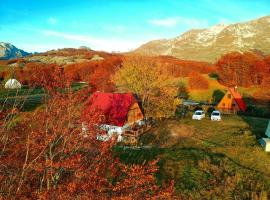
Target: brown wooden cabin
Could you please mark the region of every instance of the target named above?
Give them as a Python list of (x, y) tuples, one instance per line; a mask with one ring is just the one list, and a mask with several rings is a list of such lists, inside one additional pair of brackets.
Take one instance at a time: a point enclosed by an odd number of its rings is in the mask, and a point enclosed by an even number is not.
[[(88, 105), (84, 112), (93, 112), (97, 111), (101, 113), (104, 118), (101, 125), (105, 125), (107, 132), (111, 131), (117, 134), (122, 134), (123, 136), (127, 135), (130, 137), (137, 137), (141, 133), (145, 131), (145, 126), (139, 126), (138, 122), (143, 120), (144, 116), (142, 111), (136, 99), (133, 94), (129, 93), (112, 93), (96, 92), (92, 94), (89, 100)], [(129, 125), (129, 130), (125, 129)]]

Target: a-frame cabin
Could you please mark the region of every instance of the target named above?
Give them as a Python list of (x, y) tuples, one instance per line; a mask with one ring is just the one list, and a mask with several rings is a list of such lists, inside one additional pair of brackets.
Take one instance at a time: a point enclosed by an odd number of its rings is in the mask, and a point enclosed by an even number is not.
[(245, 112), (247, 107), (240, 93), (238, 92), (236, 87), (234, 88), (229, 88), (227, 92), (217, 106), (217, 108), (223, 112), (231, 112), (235, 113), (239, 111)]

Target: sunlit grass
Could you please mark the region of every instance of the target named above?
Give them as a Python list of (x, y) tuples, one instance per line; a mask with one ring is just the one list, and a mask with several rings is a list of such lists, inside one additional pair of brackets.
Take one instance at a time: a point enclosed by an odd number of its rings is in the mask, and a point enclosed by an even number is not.
[(140, 145), (147, 148), (129, 149), (117, 149), (117, 153), (123, 162), (128, 163), (138, 163), (153, 159), (159, 159), (159, 163), (161, 168), (157, 176), (160, 181), (166, 180), (171, 176), (175, 181), (177, 191), (183, 191), (190, 192), (203, 187), (200, 182), (201, 178), (201, 172), (197, 164), (206, 159), (214, 163), (219, 162), (226, 162), (226, 168), (233, 173), (237, 172), (245, 174), (254, 173), (266, 180), (263, 184), (269, 185), (270, 173), (268, 169), (270, 165), (270, 155), (263, 150), (257, 141), (258, 138), (263, 137), (268, 121), (267, 119), (249, 117), (245, 117), (234, 115), (223, 115), (221, 122), (212, 121), (207, 117), (200, 121), (190, 119), (190, 116), (184, 119), (178, 120), (168, 120), (159, 122), (151, 131), (143, 135), (140, 139)]
[[(212, 78), (207, 74), (202, 75), (207, 79), (209, 84), (209, 88), (206, 90), (191, 90), (188, 86), (188, 77), (178, 78), (170, 79), (170, 82), (171, 84), (176, 86), (182, 83), (187, 87), (189, 95), (189, 98), (196, 101), (208, 101), (206, 102), (216, 101), (216, 99), (214, 97), (214, 92), (220, 92), (225, 94), (227, 89), (227, 87), (218, 82), (219, 81), (214, 78)], [(256, 87), (252, 87), (248, 88), (238, 87), (239, 92), (241, 93), (244, 98), (248, 98), (252, 97), (253, 93), (257, 91), (259, 89)]]

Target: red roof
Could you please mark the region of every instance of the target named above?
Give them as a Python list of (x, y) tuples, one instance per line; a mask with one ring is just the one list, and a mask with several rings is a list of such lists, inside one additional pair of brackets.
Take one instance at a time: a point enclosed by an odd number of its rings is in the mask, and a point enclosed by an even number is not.
[(105, 123), (108, 124), (118, 126), (122, 126), (125, 124), (127, 115), (130, 108), (136, 101), (135, 97), (130, 93), (110, 93), (96, 92), (91, 95), (91, 96), (88, 102), (85, 112), (93, 112), (98, 111), (105, 115), (106, 121)]
[(229, 88), (230, 93), (231, 93), (235, 100), (241, 110), (241, 111), (245, 112), (246, 110), (246, 106), (245, 102), (244, 102), (242, 97), (238, 91), (234, 88)]

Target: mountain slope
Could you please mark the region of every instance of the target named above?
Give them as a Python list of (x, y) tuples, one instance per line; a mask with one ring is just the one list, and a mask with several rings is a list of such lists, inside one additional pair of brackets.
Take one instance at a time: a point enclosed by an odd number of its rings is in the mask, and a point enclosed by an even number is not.
[(243, 23), (227, 25), (220, 24), (206, 29), (195, 29), (188, 31), (181, 35), (175, 38), (166, 40), (159, 40), (151, 41), (143, 45), (134, 51), (133, 53), (148, 55), (167, 55), (176, 57), (181, 59), (214, 62), (223, 54), (234, 51), (254, 51), (252, 50), (260, 51), (266, 54), (270, 54), (270, 15), (265, 17)]
[(22, 50), (17, 48), (13, 45), (9, 43), (0, 42), (0, 60), (4, 60), (14, 58), (23, 57), (28, 55), (31, 53), (28, 53)]

